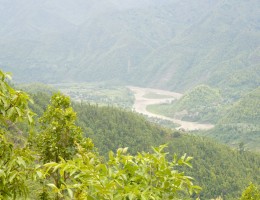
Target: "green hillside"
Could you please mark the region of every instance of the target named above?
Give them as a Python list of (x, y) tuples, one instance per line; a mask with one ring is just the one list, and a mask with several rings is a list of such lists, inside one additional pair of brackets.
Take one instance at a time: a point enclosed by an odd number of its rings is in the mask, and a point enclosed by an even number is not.
[(221, 114), (221, 109), (223, 106), (223, 98), (218, 90), (205, 85), (200, 85), (187, 92), (178, 100), (174, 101), (170, 104), (152, 105), (148, 106), (149, 111), (164, 115), (173, 118), (178, 118), (189, 121), (209, 122), (214, 123), (220, 118)]
[(77, 105), (74, 105), (75, 111), (77, 112), (79, 120), (78, 124), (82, 127), (86, 129), (86, 136), (92, 138), (97, 147), (98, 147), (103, 155), (110, 150), (115, 150), (120, 147), (132, 147), (128, 149), (131, 153), (135, 153), (138, 151), (149, 151), (151, 146), (157, 146), (164, 143), (163, 137), (170, 133), (166, 130), (148, 122), (144, 118), (133, 113), (124, 111), (117, 108), (109, 107), (102, 107), (94, 106), (86, 104), (81, 106)]
[(226, 96), (222, 97), (218, 90), (205, 86), (198, 86), (184, 94), (182, 98), (169, 104), (153, 105), (148, 106), (149, 111), (174, 118), (178, 118), (189, 121), (210, 122), (216, 126), (210, 131), (195, 133), (208, 136), (230, 145), (233, 147), (237, 147), (241, 143), (245, 144), (245, 148), (256, 151), (260, 150), (259, 144), (260, 142), (260, 126), (259, 128), (260, 114), (260, 92), (259, 87), (245, 94), (236, 100)]
[[(174, 152), (178, 154), (186, 152), (188, 154), (195, 158), (192, 162), (194, 168), (188, 170), (195, 179), (198, 184), (204, 189), (201, 193), (201, 199), (209, 199), (213, 197), (215, 198), (221, 194), (220, 196), (224, 197), (224, 199), (238, 199), (239, 193), (234, 190), (234, 188), (241, 188), (245, 181), (246, 182), (253, 173), (259, 174), (259, 161), (254, 159), (260, 155), (258, 154), (252, 154), (248, 152), (244, 152), (240, 153), (236, 150), (232, 150), (228, 147), (212, 141), (208, 139), (195, 136), (182, 135), (181, 137), (177, 138), (173, 138), (170, 142), (170, 152)], [(255, 178), (257, 184), (259, 178), (258, 174)], [(253, 164), (255, 167), (252, 168)]]
[[(73, 105), (78, 116), (78, 123), (83, 129), (86, 136), (92, 138), (96, 146), (104, 157), (110, 149), (114, 151), (119, 147), (129, 147), (130, 153), (135, 153), (138, 151), (151, 151), (150, 147), (156, 145), (168, 142), (170, 154), (170, 158), (174, 152), (180, 155), (186, 153), (194, 157), (193, 164), (193, 168), (189, 170), (189, 174), (195, 177), (195, 183), (204, 187), (201, 195), (201, 199), (207, 199), (221, 195), (228, 199), (235, 199), (241, 194), (241, 190), (251, 181), (255, 183), (259, 184), (259, 171), (258, 167), (260, 163), (260, 159), (259, 155), (248, 152), (241, 152), (234, 150), (205, 138), (190, 136), (183, 133), (164, 129), (154, 124), (147, 122), (143, 117), (128, 111), (117, 108), (109, 107), (100, 107), (96, 105), (84, 104), (75, 104)], [(35, 102), (42, 101), (42, 106), (44, 101), (43, 94), (38, 93), (33, 96)]]
[(221, 119), (221, 123), (244, 123), (255, 124), (259, 124), (260, 118), (260, 87), (258, 87), (258, 88), (252, 91), (245, 95), (238, 101), (233, 104), (227, 112), (225, 116)]
[(259, 119), (260, 113), (260, 87), (252, 91), (245, 95), (239, 100), (231, 105), (226, 111), (222, 118), (219, 121), (214, 129), (205, 134), (221, 141), (231, 145), (236, 145), (242, 142), (245, 146), (245, 148), (259, 151), (260, 149), (259, 145), (260, 141), (259, 134), (260, 136), (260, 128), (259, 124), (260, 118)]

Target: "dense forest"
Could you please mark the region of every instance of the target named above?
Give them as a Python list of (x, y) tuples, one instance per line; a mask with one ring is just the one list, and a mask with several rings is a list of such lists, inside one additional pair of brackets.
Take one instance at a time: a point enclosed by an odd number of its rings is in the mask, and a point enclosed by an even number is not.
[[(36, 90), (32, 89), (31, 97), (35, 103), (28, 104), (29, 96), (25, 93), (12, 89), (5, 81), (6, 74), (2, 74), (1, 89), (1, 119), (2, 123), (1, 130), (1, 180), (0, 191), (3, 199), (27, 197), (33, 199), (63, 198), (88, 199), (117, 199), (138, 199), (142, 198), (152, 199), (153, 194), (156, 199), (172, 199), (177, 198), (184, 199), (200, 197), (200, 199), (216, 198), (220, 196), (225, 199), (238, 199), (251, 181), (254, 185), (259, 185), (259, 175), (260, 155), (249, 152), (239, 146), (234, 150), (205, 138), (190, 135), (186, 133), (163, 128), (146, 121), (144, 117), (123, 109), (111, 107), (102, 107), (85, 103), (73, 103), (70, 108), (70, 100), (66, 97), (56, 93), (51, 98), (51, 93), (36, 92)], [(146, 172), (153, 173), (156, 179), (151, 180)], [(119, 188), (120, 184), (126, 185), (124, 191)], [(161, 146), (157, 148), (151, 148), (166, 143), (168, 147)], [(193, 177), (194, 186), (189, 178), (189, 176)], [(184, 191), (198, 191), (198, 194)], [(200, 192), (196, 184), (203, 188)], [(151, 182), (157, 186), (151, 188)], [(33, 117), (34, 113), (41, 118)], [(176, 155), (183, 156), (178, 160)], [(98, 181), (96, 175), (101, 177)], [(89, 171), (85, 165), (91, 168)], [(184, 176), (183, 170), (188, 176)], [(175, 177), (172, 181), (173, 172)], [(76, 112), (78, 118), (76, 122)], [(164, 153), (164, 149), (169, 153)], [(190, 160), (191, 155), (194, 159)], [(133, 164), (128, 165), (124, 162)], [(29, 110), (29, 104), (32, 111)], [(92, 186), (88, 185), (96, 183)]]

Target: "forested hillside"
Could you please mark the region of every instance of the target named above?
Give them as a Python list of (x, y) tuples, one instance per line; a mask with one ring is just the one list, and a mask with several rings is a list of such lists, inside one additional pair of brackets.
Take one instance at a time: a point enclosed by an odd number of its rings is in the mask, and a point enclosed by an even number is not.
[[(186, 133), (162, 128), (157, 125), (149, 123), (142, 116), (118, 108), (108, 107), (99, 107), (95, 105), (74, 103), (73, 107), (78, 114), (77, 124), (81, 126), (83, 131), (75, 124), (76, 114), (71, 107), (69, 98), (57, 93), (51, 97), (52, 89), (39, 86), (49, 93), (44, 93), (28, 88), (34, 101), (30, 106), (39, 116), (33, 118), (34, 113), (29, 110), (28, 105), (30, 98), (26, 93), (14, 89), (4, 80), (10, 76), (1, 72), (1, 96), (0, 103), (1, 113), (0, 118), (1, 122), (0, 133), (1, 154), (0, 167), (1, 172), (0, 195), (4, 199), (28, 196), (32, 199), (58, 199), (67, 198), (86, 199), (90, 198), (105, 199), (109, 194), (122, 200), (122, 194), (127, 198), (137, 199), (141, 196), (149, 198), (153, 196), (157, 199), (171, 199), (175, 198), (188, 199), (189, 195), (184, 191), (198, 191), (199, 187), (193, 185), (190, 178), (183, 175), (182, 171), (195, 178), (194, 183), (203, 187), (199, 195), (202, 200), (220, 196), (226, 199), (237, 199), (249, 182), (259, 184), (259, 174), (260, 156), (246, 151), (241, 145), (237, 151), (204, 138), (191, 136)], [(151, 146), (167, 143), (169, 153), (164, 154), (165, 147), (151, 148)], [(185, 155), (190, 155), (194, 157), (193, 168), (188, 169), (183, 166), (190, 166), (190, 158)], [(127, 149), (121, 147), (128, 147), (133, 156), (126, 154)], [(181, 159), (177, 160), (175, 154), (184, 155)], [(150, 153), (136, 153), (141, 151), (154, 152)], [(189, 198), (195, 198), (199, 194), (194, 194)], [(150, 187), (152, 181), (157, 187)], [(109, 150), (114, 151), (108, 155)], [(121, 188), (121, 183), (126, 186)], [(161, 184), (159, 189), (157, 184)], [(88, 137), (93, 139), (94, 143)]]
[(85, 0), (65, 1), (58, 0), (52, 1), (39, 0), (36, 4), (33, 0), (27, 0), (22, 3), (18, 0), (0, 1), (0, 19), (3, 23), (0, 32), (0, 65), (7, 70), (14, 72), (16, 80), (23, 82), (28, 81), (60, 82), (99, 81), (107, 81), (116, 80), (124, 83), (169, 89), (179, 91), (184, 91), (202, 83), (223, 89), (228, 94), (235, 90), (238, 96), (248, 89), (252, 89), (259, 85), (259, 31), (258, 0), (245, 1), (241, 0), (219, 1), (202, 0), (198, 2), (185, 0), (155, 0), (151, 1), (143, 0), (139, 1), (133, 0), (120, 1), (116, 0), (100, 1)]
[(249, 92), (248, 94), (244, 94), (244, 96), (232, 105), (229, 109), (224, 117), (222, 117), (221, 121), (227, 123), (243, 123), (258, 124), (260, 120), (260, 87), (259, 87), (254, 90)]
[[(239, 151), (239, 146), (234, 150), (205, 138), (198, 137), (187, 135), (187, 133), (161, 128), (157, 125), (147, 122), (143, 117), (128, 111), (125, 111), (119, 108), (107, 107), (100, 107), (96, 105), (74, 103), (73, 107), (77, 113), (78, 119), (78, 123), (83, 129), (86, 136), (92, 138), (95, 145), (103, 156), (107, 157), (107, 151), (111, 150), (115, 151), (119, 147), (129, 147), (129, 152), (134, 154), (139, 151), (151, 151), (151, 146), (167, 143), (169, 147), (166, 149), (170, 152), (169, 157), (170, 159), (175, 152), (178, 156), (185, 153), (195, 158), (192, 160), (193, 168), (188, 170), (190, 174), (195, 178), (195, 183), (203, 187), (203, 189), (200, 195), (201, 199), (208, 199), (214, 197), (221, 196), (227, 199), (235, 199), (241, 194), (241, 190), (243, 190), (250, 181), (259, 184), (259, 172), (260, 158), (259, 154), (251, 153), (243, 150)], [(32, 96), (35, 102), (39, 103), (43, 109), (48, 100), (41, 92)], [(42, 113), (43, 110), (37, 112)]]
[(133, 156), (127, 152), (128, 148), (118, 148), (116, 152), (110, 151), (108, 160), (105, 160), (100, 156), (91, 139), (84, 137), (81, 128), (75, 124), (76, 114), (71, 106), (71, 102), (69, 98), (59, 93), (52, 95), (50, 102), (44, 111), (41, 117), (35, 122), (34, 114), (29, 108), (28, 104), (32, 101), (27, 93), (14, 89), (8, 84), (7, 79), (10, 79), (10, 75), (0, 71), (0, 163), (0, 199), (33, 199), (56, 200), (75, 199), (79, 200), (94, 199), (169, 199), (184, 198), (189, 199), (192, 194), (199, 192), (201, 188), (193, 184), (192, 178), (177, 170), (179, 166), (190, 166), (191, 157), (184, 155), (180, 158), (175, 157), (171, 160), (166, 159), (165, 145), (161, 145), (153, 148), (153, 153), (149, 153), (141, 152)]
[(214, 89), (204, 85), (202, 85), (194, 88), (183, 95), (183, 97), (178, 100), (174, 101), (170, 104), (152, 105), (148, 106), (149, 111), (174, 118), (177, 118), (189, 121), (208, 122), (215, 124), (215, 127), (208, 131), (195, 133), (208, 136), (217, 139), (221, 142), (228, 144), (233, 147), (237, 147), (241, 143), (243, 143), (245, 148), (249, 150), (259, 151), (260, 149), (259, 143), (260, 143), (259, 137), (260, 133), (259, 125), (260, 105), (259, 87), (242, 95), (242, 97), (238, 99), (232, 99), (220, 93), (219, 89)]
[(217, 139), (222, 142), (229, 144), (233, 146), (239, 144), (237, 143), (242, 143), (244, 146), (244, 148), (259, 151), (260, 149), (260, 136), (259, 138), (260, 132), (260, 127), (259, 123), (260, 119), (260, 88), (258, 88), (246, 94), (239, 100), (235, 102), (225, 110), (224, 114), (218, 122), (214, 129), (207, 132), (206, 135)]
[(152, 105), (148, 106), (148, 110), (152, 112), (164, 115), (172, 118), (176, 118), (185, 120), (190, 121), (205, 122), (216, 123), (221, 116), (221, 111), (224, 106), (224, 100), (219, 90), (214, 88), (212, 88), (206, 85), (200, 85), (188, 91), (178, 100), (176, 100), (168, 104)]

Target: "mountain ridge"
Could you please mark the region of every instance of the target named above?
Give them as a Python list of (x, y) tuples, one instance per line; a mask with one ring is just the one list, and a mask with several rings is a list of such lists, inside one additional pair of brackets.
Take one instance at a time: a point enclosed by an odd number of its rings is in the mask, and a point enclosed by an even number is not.
[[(13, 0), (5, 6), (1, 15), (5, 26), (0, 31), (1, 38), (0, 43), (0, 64), (5, 70), (14, 72), (17, 81), (23, 82), (28, 74), (32, 77), (27, 81), (58, 82), (68, 79), (76, 82), (105, 80), (109, 81), (117, 79), (123, 83), (181, 91), (189, 89), (198, 84), (207, 84), (211, 86), (224, 88), (229, 79), (224, 73), (243, 73), (246, 69), (251, 76), (260, 76), (254, 74), (253, 69), (259, 66), (259, 28), (257, 1), (253, 0), (245, 2), (241, 0), (237, 1), (214, 1), (204, 0), (196, 3), (187, 1), (164, 1), (158, 4), (159, 0), (149, 1), (130, 1), (124, 2), (114, 1), (87, 1), (63, 2), (63, 6), (59, 6), (60, 1), (56, 0), (52, 4), (48, 1), (36, 4), (29, 0), (27, 6), (19, 4), (13, 6), (17, 1)], [(10, 21), (15, 21), (19, 16), (9, 14), (22, 12), (26, 15), (17, 22), (19, 26), (14, 26)], [(249, 81), (249, 89), (254, 89), (256, 83)], [(40, 22), (46, 17), (46, 22)]]

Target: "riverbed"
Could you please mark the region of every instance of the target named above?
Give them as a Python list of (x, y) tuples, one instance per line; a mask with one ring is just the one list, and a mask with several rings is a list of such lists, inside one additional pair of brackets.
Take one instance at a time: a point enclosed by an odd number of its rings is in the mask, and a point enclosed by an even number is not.
[[(213, 128), (215, 126), (212, 124), (203, 124), (196, 122), (183, 121), (183, 120), (167, 117), (165, 116), (152, 113), (147, 110), (147, 106), (149, 105), (158, 104), (169, 103), (175, 100), (177, 100), (181, 98), (182, 94), (174, 92), (169, 91), (150, 88), (145, 88), (129, 86), (127, 87), (133, 92), (135, 97), (135, 101), (133, 106), (133, 110), (136, 112), (146, 115), (149, 117), (153, 117), (157, 118), (171, 121), (174, 123), (180, 125), (176, 128), (179, 129), (183, 129), (187, 131), (202, 130), (208, 130)], [(159, 98), (154, 98), (146, 97), (150, 94), (156, 94), (161, 97)]]

